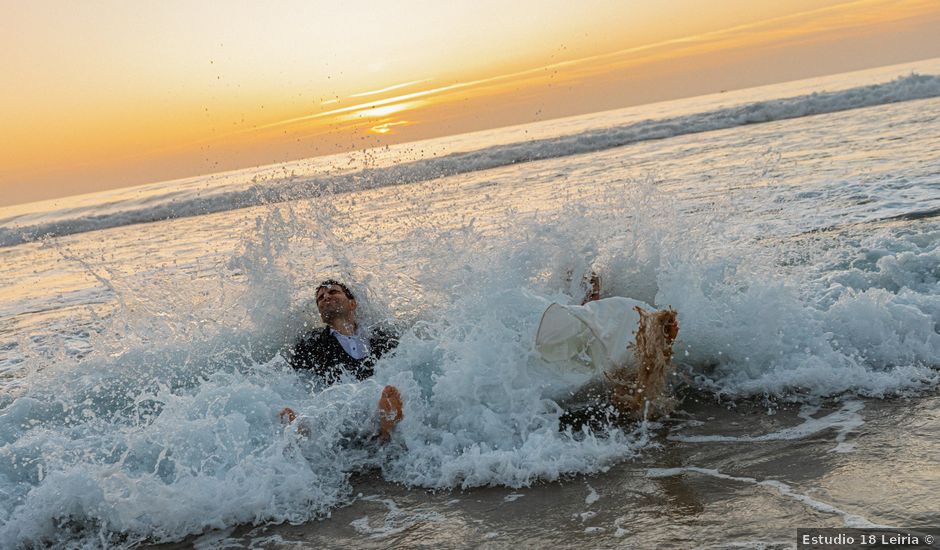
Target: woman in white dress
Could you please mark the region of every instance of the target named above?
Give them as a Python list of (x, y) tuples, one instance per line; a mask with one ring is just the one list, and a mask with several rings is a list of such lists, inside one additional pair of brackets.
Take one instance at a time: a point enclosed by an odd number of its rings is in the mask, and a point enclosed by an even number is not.
[[(622, 415), (635, 419), (667, 414), (674, 405), (674, 400), (664, 393), (671, 370), (672, 345), (679, 331), (677, 312), (669, 308), (659, 311), (640, 301), (622, 297), (599, 298), (599, 279), (593, 273), (590, 279), (591, 288), (582, 305), (551, 304), (544, 312), (536, 335), (535, 348), (543, 359), (560, 367), (604, 376), (609, 396), (590, 407), (588, 423), (607, 422)], [(567, 413), (562, 419), (562, 426), (584, 424), (576, 413)]]

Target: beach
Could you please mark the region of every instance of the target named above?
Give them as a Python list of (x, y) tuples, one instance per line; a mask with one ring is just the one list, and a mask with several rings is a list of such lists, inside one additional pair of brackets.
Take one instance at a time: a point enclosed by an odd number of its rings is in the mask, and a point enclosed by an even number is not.
[[(330, 518), (303, 524), (233, 528), (154, 548), (218, 547), (223, 548), (509, 548), (514, 546), (576, 548), (795, 548), (797, 527), (829, 528), (900, 525), (920, 527), (936, 525), (935, 437), (940, 429), (936, 395), (912, 403), (908, 400), (852, 400), (826, 403), (816, 411), (784, 406), (771, 416), (760, 403), (739, 403), (730, 407), (690, 398), (672, 421), (651, 428), (651, 444), (641, 458), (614, 465), (604, 472), (516, 489), (495, 487), (427, 492), (386, 482), (375, 472), (354, 479), (355, 499), (348, 505), (333, 511)], [(704, 441), (689, 441), (682, 438), (712, 438)]]
[[(365, 151), (0, 209), (0, 546), (220, 548), (377, 547), (482, 547), (795, 548), (797, 527), (936, 527), (940, 300), (940, 59)], [(578, 277), (592, 271), (601, 275), (603, 296), (622, 296), (678, 311), (681, 330), (674, 347), (679, 408), (666, 419), (587, 432), (559, 431), (559, 418), (578, 393), (562, 368), (538, 359), (532, 343), (541, 314), (550, 303), (575, 303)], [(312, 302), (316, 284), (329, 276), (348, 281), (359, 297), (363, 323), (392, 325), (402, 337), (396, 352), (376, 365), (374, 380), (323, 389), (308, 374), (290, 369), (284, 351), (319, 322)], [(405, 416), (387, 447), (360, 446), (349, 434), (368, 427), (377, 388), (386, 383), (402, 390)], [(310, 437), (280, 424), (276, 413), (287, 405), (311, 421)]]

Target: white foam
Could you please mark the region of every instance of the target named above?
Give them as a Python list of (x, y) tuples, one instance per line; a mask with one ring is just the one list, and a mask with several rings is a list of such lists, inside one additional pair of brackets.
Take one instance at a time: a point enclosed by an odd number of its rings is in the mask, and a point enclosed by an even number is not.
[(383, 503), (388, 510), (380, 524), (370, 520), (369, 516), (364, 516), (353, 521), (349, 524), (361, 535), (365, 535), (372, 539), (380, 539), (400, 533), (421, 523), (430, 522), (439, 522), (444, 520), (444, 516), (434, 511), (419, 510), (406, 513), (400, 509), (392, 499), (367, 498), (362, 500), (377, 500)]
[(577, 517), (579, 517), (581, 522), (583, 523), (597, 516), (597, 512), (593, 511), (587, 511), (580, 513), (574, 515)]
[(621, 538), (627, 535), (629, 531), (623, 527), (623, 523), (629, 519), (625, 516), (622, 516), (615, 519), (613, 526), (615, 530), (613, 535), (618, 538)]
[(195, 539), (192, 543), (194, 550), (213, 550), (227, 548), (231, 541), (228, 536), (236, 529), (233, 526), (228, 528), (209, 532)]
[(795, 492), (790, 486), (782, 482), (774, 480), (767, 480), (759, 481), (755, 478), (735, 476), (724, 474), (714, 469), (699, 468), (691, 467), (665, 468), (653, 468), (647, 470), (647, 476), (654, 478), (677, 476), (687, 472), (696, 473), (720, 479), (752, 484), (772, 489), (781, 495), (799, 502), (817, 511), (830, 514), (841, 516), (846, 527), (859, 528), (889, 528), (890, 526), (873, 523), (861, 516), (845, 511), (827, 503), (822, 502), (806, 495)]
[[(699, 382), (720, 393), (735, 396), (770, 394), (780, 396), (824, 396), (850, 391), (875, 398), (931, 388), (940, 382), (936, 359), (940, 356), (940, 335), (935, 328), (940, 320), (940, 291), (926, 257), (935, 258), (940, 251), (940, 241), (925, 238), (936, 233), (926, 226), (924, 235), (898, 237), (889, 231), (872, 232), (857, 248), (839, 249), (840, 259), (820, 262), (807, 272), (796, 272), (790, 278), (782, 276), (765, 250), (753, 249), (749, 256), (731, 243), (739, 249), (733, 256), (716, 246), (714, 253), (677, 247), (668, 261), (673, 269), (659, 274), (656, 303), (672, 304), (678, 311), (682, 329), (676, 345), (678, 361), (692, 365), (716, 365), (712, 371), (700, 373)], [(902, 264), (893, 259), (911, 254), (925, 257), (924, 261), (902, 262), (910, 271), (883, 276), (888, 267)], [(861, 262), (872, 246), (882, 248), (881, 259), (867, 267)], [(911, 289), (903, 281), (911, 281)]]
[[(0, 419), (3, 503), (0, 542), (10, 545), (72, 536), (56, 527), (55, 518), (68, 516), (94, 534), (123, 533), (130, 540), (167, 541), (239, 523), (303, 521), (322, 516), (351, 499), (350, 472), (379, 468), (386, 480), (430, 489), (500, 485), (516, 488), (577, 473), (597, 473), (642, 451), (650, 442), (649, 424), (630, 434), (614, 429), (606, 435), (559, 433), (558, 419), (573, 388), (544, 368), (532, 352), (532, 339), (540, 314), (551, 300), (567, 300), (565, 273), (593, 261), (600, 268), (608, 291), (678, 308), (680, 316), (679, 356), (702, 390), (734, 395), (776, 394), (796, 400), (845, 391), (873, 394), (931, 384), (927, 361), (936, 357), (937, 341), (931, 336), (936, 293), (869, 288), (829, 297), (819, 275), (799, 273), (811, 283), (801, 287), (779, 274), (775, 259), (744, 243), (712, 242), (696, 219), (679, 219), (661, 194), (639, 184), (627, 195), (610, 195), (607, 212), (563, 211), (554, 219), (514, 216), (512, 230), (484, 236), (478, 228), (424, 226), (396, 247), (397, 258), (441, 268), (408, 274), (412, 283), (350, 270), (363, 285), (363, 307), (379, 313), (393, 309), (373, 296), (385, 297), (414, 318), (395, 356), (380, 363), (373, 381), (312, 394), (309, 377), (288, 369), (270, 342), (286, 339), (280, 327), (291, 324), (291, 297), (301, 294), (305, 279), (295, 277), (283, 260), (308, 253), (303, 217), (272, 211), (229, 265), (241, 273), (242, 288), (221, 300), (234, 325), (192, 326), (191, 320), (213, 317), (213, 310), (194, 311), (185, 286), (170, 284), (151, 297), (144, 290), (128, 297), (149, 303), (171, 300), (167, 311), (120, 316), (81, 362), (47, 364), (29, 375), (27, 392), (6, 406)], [(405, 416), (389, 446), (378, 451), (348, 440), (369, 433), (380, 386), (391, 383), (402, 389)], [(760, 437), (790, 439), (838, 427), (836, 451), (845, 450), (844, 437), (858, 426), (858, 402), (850, 399), (840, 410), (818, 419), (807, 406), (801, 426)], [(435, 521), (437, 517), (396, 513), (390, 504), (384, 518), (359, 518), (354, 526), (365, 536), (385, 537), (419, 521)], [(338, 265), (357, 265), (348, 258), (384, 258), (367, 236), (359, 240), (333, 240)], [(307, 416), (313, 428), (310, 440), (280, 426), (274, 413), (287, 404)], [(866, 306), (868, 339), (853, 337), (854, 326), (835, 304)], [(896, 238), (898, 245), (881, 233), (886, 258), (900, 248), (928, 253), (937, 243)], [(333, 230), (329, 217), (316, 219), (318, 236)], [(917, 271), (930, 262), (897, 262)], [(894, 366), (883, 364), (891, 358), (908, 362)], [(890, 281), (916, 280), (896, 273)], [(630, 228), (608, 220), (631, 220)], [(873, 297), (882, 308), (867, 308)]]
[(589, 492), (585, 499), (585, 504), (590, 505), (594, 503), (600, 499), (600, 496), (594, 488), (588, 484), (586, 484), (587, 488), (588, 488)]
[(837, 444), (832, 452), (851, 452), (854, 448), (854, 444), (845, 443), (846, 436), (864, 424), (863, 418), (859, 413), (864, 407), (862, 402), (855, 400), (847, 400), (840, 409), (820, 418), (811, 417), (820, 409), (816, 406), (803, 405), (798, 415), (805, 420), (802, 424), (765, 434), (751, 436), (691, 435), (672, 434), (666, 437), (670, 440), (693, 443), (732, 443), (792, 440), (802, 439), (823, 431), (834, 428), (838, 429), (835, 440)]

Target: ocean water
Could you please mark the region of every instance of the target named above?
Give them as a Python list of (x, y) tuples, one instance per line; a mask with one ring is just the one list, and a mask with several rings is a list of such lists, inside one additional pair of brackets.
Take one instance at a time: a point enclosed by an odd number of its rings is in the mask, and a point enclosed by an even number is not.
[[(935, 409), (940, 361), (940, 59), (353, 153), (0, 209), (0, 546), (126, 547), (185, 540), (208, 547), (292, 545), (289, 531), (259, 533), (263, 525), (301, 525), (300, 540), (375, 545), (481, 544), (499, 547), (521, 540), (559, 545), (718, 546), (792, 546), (781, 533), (798, 525), (936, 525), (940, 519), (928, 488), (940, 482), (933, 442), (940, 433)], [(551, 301), (572, 302), (580, 275), (593, 269), (601, 275), (604, 294), (630, 297), (679, 311), (676, 390), (683, 400), (674, 418), (596, 433), (559, 432), (558, 421), (576, 390), (568, 377), (536, 359), (531, 344), (540, 314)], [(317, 321), (311, 297), (318, 281), (330, 276), (349, 281), (359, 296), (365, 323), (393, 323), (403, 335), (397, 354), (379, 363), (374, 381), (322, 390), (283, 360), (281, 351)], [(381, 384), (396, 384), (405, 396), (405, 418), (385, 448), (360, 442), (376, 422), (373, 411)], [(680, 481), (690, 476), (752, 488), (728, 497), (728, 510), (755, 509), (753, 515), (720, 513), (704, 497), (689, 505)], [(553, 502), (590, 487), (552, 521), (534, 522), (521, 508), (495, 519), (467, 502), (507, 506), (517, 501)], [(904, 476), (894, 486), (918, 487), (873, 498), (859, 474)], [(313, 427), (308, 438), (278, 424), (275, 413), (289, 404)], [(615, 500), (647, 503), (633, 515), (589, 508)], [(679, 498), (687, 514), (653, 524)], [(764, 491), (785, 502), (753, 507)], [(888, 469), (883, 456), (898, 454), (905, 465)], [(664, 479), (662, 499), (645, 487)], [(900, 443), (892, 432), (899, 424), (909, 431)]]

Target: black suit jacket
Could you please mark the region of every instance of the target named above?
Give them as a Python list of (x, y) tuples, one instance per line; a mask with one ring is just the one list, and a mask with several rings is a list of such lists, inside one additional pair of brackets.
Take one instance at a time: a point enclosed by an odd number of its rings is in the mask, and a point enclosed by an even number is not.
[(397, 346), (398, 339), (383, 330), (376, 330), (369, 339), (370, 354), (361, 359), (355, 359), (347, 353), (327, 326), (322, 329), (313, 331), (300, 339), (288, 355), (288, 362), (294, 369), (308, 369), (314, 371), (327, 386), (336, 383), (344, 373), (349, 373), (360, 381), (373, 376), (375, 362)]

